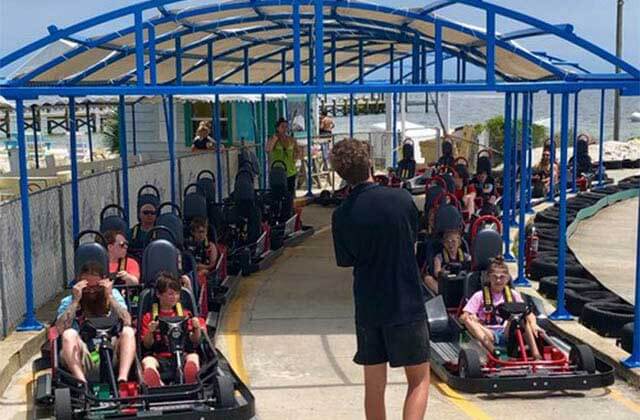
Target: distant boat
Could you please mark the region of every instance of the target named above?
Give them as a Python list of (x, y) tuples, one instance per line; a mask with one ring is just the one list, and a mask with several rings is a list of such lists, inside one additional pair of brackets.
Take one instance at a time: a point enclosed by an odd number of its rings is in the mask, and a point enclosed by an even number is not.
[(632, 122), (640, 122), (640, 111), (637, 111), (632, 113), (630, 118)]

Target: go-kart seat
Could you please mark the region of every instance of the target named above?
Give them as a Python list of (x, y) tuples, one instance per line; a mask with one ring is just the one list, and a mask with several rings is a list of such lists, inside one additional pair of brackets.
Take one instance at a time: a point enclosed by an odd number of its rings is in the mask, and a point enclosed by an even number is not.
[[(192, 220), (197, 217), (205, 219), (208, 219), (208, 210), (205, 190), (199, 184), (193, 183), (185, 187), (183, 201), (184, 219), (187, 224)], [(190, 188), (195, 188), (195, 191), (189, 192)]]
[[(103, 234), (108, 231), (117, 231), (125, 233), (128, 232), (128, 225), (124, 217), (124, 210), (120, 205), (112, 204), (107, 206), (101, 211), (100, 216), (100, 226), (99, 230)], [(119, 213), (115, 214), (106, 215), (107, 212), (112, 209), (117, 209)]]
[(448, 313), (442, 296), (438, 295), (430, 299), (425, 302), (425, 308), (429, 330), (429, 337), (430, 341), (437, 342), (450, 341), (458, 335), (460, 329), (454, 323), (450, 322)]
[(488, 267), (489, 263), (492, 258), (496, 257), (502, 253), (502, 239), (497, 230), (486, 228), (477, 232), (472, 245), (472, 260), (474, 271), (470, 273), (467, 277), (464, 288), (464, 297), (468, 299), (477, 291), (481, 289), (483, 285), (483, 274)]
[[(156, 210), (160, 205), (160, 194), (158, 188), (153, 185), (147, 184), (143, 186), (138, 190), (137, 205), (138, 214), (142, 206), (147, 204), (151, 204)], [(154, 191), (152, 192), (154, 193), (144, 192), (148, 190)]]
[(156, 222), (156, 226), (164, 226), (170, 231), (172, 235), (163, 230), (159, 230), (156, 235), (156, 238), (168, 240), (172, 242), (180, 249), (184, 249), (184, 225), (179, 215), (172, 212), (170, 213), (160, 213)]
[(154, 287), (158, 273), (162, 271), (167, 271), (172, 273), (177, 276), (179, 275), (179, 268), (178, 264), (179, 258), (179, 251), (173, 243), (165, 239), (154, 239), (145, 248), (143, 255), (141, 267), (141, 284), (147, 287)]
[[(99, 264), (105, 274), (108, 273), (109, 262), (108, 253), (103, 243), (107, 243), (99, 232), (91, 230), (85, 230), (79, 234), (74, 243), (75, 254), (74, 255), (74, 270), (76, 278), (81, 273), (83, 266), (89, 262), (95, 262)], [(95, 234), (95, 241), (80, 243), (81, 238), (91, 234)]]

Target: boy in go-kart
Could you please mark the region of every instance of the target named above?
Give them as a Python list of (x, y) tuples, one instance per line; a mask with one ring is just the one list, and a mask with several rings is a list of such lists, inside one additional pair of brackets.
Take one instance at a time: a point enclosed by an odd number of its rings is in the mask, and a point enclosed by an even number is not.
[(87, 382), (86, 378), (99, 370), (99, 364), (94, 360), (87, 345), (80, 337), (80, 332), (85, 319), (97, 317), (118, 317), (123, 325), (122, 329), (118, 338), (114, 339), (115, 353), (119, 363), (117, 382), (126, 382), (135, 356), (135, 334), (131, 326), (131, 318), (126, 308), (126, 304), (120, 293), (112, 288), (112, 281), (105, 278), (104, 268), (98, 263), (90, 262), (82, 266), (76, 283), (72, 290), (72, 295), (62, 299), (57, 311), (58, 316), (55, 325), (62, 337), (61, 358), (61, 364), (66, 367), (73, 376), (82, 382)]
[[(143, 352), (146, 356), (142, 361), (143, 375), (144, 382), (151, 387), (157, 387), (163, 385), (159, 371), (172, 368), (172, 355), (169, 351), (169, 347), (165, 337), (161, 336), (159, 326), (160, 322), (156, 317), (174, 317), (179, 316), (189, 318), (193, 315), (187, 309), (183, 310), (180, 304), (181, 284), (178, 278), (169, 272), (163, 272), (158, 275), (156, 286), (156, 295), (158, 299), (157, 313), (153, 310), (144, 314), (141, 324), (141, 337)], [(203, 333), (202, 329), (205, 324), (203, 320), (197, 317), (193, 317), (187, 323), (187, 329), (191, 331), (188, 342), (192, 345), (186, 357), (184, 368), (185, 383), (197, 383), (197, 377), (200, 367), (198, 354), (192, 351), (199, 345)]]
[(433, 277), (429, 275), (425, 276), (424, 281), (427, 287), (435, 293), (438, 293), (438, 278), (444, 271), (451, 272), (454, 266), (462, 266), (466, 263), (469, 263), (471, 259), (470, 255), (463, 251), (461, 234), (458, 230), (445, 231), (441, 240), (443, 247), (442, 251), (435, 256), (433, 262)]
[[(487, 277), (490, 284), (472, 296), (463, 309), (460, 319), (470, 333), (484, 345), (490, 352), (496, 353), (496, 346), (504, 347), (509, 339), (506, 335), (509, 330), (509, 321), (501, 319), (496, 310), (498, 306), (506, 302), (523, 302), (521, 295), (515, 290), (509, 287), (510, 274), (503, 258), (499, 256), (492, 259), (487, 270)], [(535, 337), (539, 334), (540, 329), (537, 325), (535, 315), (531, 312), (526, 315), (524, 336), (533, 357), (537, 360), (542, 359), (537, 345)]]
[(124, 233), (119, 231), (110, 230), (104, 233), (109, 260), (109, 272), (113, 274), (115, 283), (133, 286), (139, 284), (140, 270), (139, 265), (135, 259), (127, 256), (128, 243)]
[(194, 257), (197, 263), (197, 273), (201, 284), (204, 282), (200, 279), (202, 276), (206, 277), (215, 266), (218, 258), (218, 251), (215, 243), (214, 243), (208, 239), (208, 224), (206, 220), (202, 218), (194, 218), (191, 222), (191, 238), (187, 243), (187, 247)]

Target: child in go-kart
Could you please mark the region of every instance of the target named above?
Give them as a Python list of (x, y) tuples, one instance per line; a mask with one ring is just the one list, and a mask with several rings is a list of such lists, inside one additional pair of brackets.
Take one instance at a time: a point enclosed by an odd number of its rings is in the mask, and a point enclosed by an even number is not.
[[(463, 309), (460, 319), (470, 333), (477, 339), (492, 353), (496, 353), (496, 347), (504, 347), (508, 339), (506, 335), (509, 330), (509, 321), (501, 318), (497, 313), (496, 308), (500, 305), (510, 300), (509, 295), (514, 302), (523, 302), (521, 295), (509, 286), (510, 274), (503, 258), (500, 256), (492, 259), (487, 270), (487, 276), (489, 284), (488, 291), (491, 296), (491, 304), (489, 309), (485, 306), (483, 290), (478, 291), (472, 296)], [(524, 334), (525, 340), (529, 346), (532, 357), (537, 360), (542, 359), (536, 343), (536, 338), (540, 332), (534, 313), (527, 313)]]
[(208, 222), (202, 218), (194, 218), (191, 222), (191, 238), (187, 243), (187, 247), (194, 257), (197, 263), (197, 269), (199, 280), (201, 276), (207, 277), (205, 276), (214, 268), (218, 258), (218, 251), (215, 243), (214, 243), (208, 239)]
[(131, 327), (131, 318), (126, 308), (126, 304), (120, 293), (112, 288), (112, 282), (104, 277), (104, 269), (99, 263), (89, 262), (81, 267), (77, 281), (72, 290), (72, 295), (62, 299), (57, 311), (58, 316), (55, 325), (62, 338), (61, 355), (61, 365), (66, 367), (73, 376), (82, 382), (87, 382), (86, 378), (99, 370), (99, 364), (95, 361), (87, 344), (81, 338), (79, 334), (85, 319), (96, 317), (116, 317), (122, 321), (123, 326), (118, 338), (114, 339), (115, 354), (119, 362), (117, 378), (119, 382), (126, 382), (135, 356), (135, 336), (134, 331)]
[(434, 257), (433, 264), (433, 276), (429, 275), (425, 275), (424, 282), (427, 287), (435, 293), (438, 293), (438, 278), (444, 271), (451, 271), (454, 264), (461, 265), (470, 262), (471, 258), (463, 249), (462, 244), (462, 237), (460, 231), (452, 230), (443, 233), (441, 241), (443, 247), (441, 252)]
[(455, 166), (455, 171), (453, 175), (455, 185), (455, 189), (454, 193), (459, 202), (462, 204), (463, 208), (469, 215), (473, 215), (475, 212), (475, 205), (476, 189), (470, 182), (468, 168), (463, 164), (459, 164)]
[[(161, 370), (172, 369), (173, 362), (166, 338), (160, 335), (159, 322), (152, 311), (144, 314), (141, 323), (141, 329), (140, 333), (144, 357), (142, 361), (143, 379), (147, 386), (156, 387), (163, 385), (160, 374)], [(178, 278), (169, 272), (160, 272), (156, 284), (156, 295), (158, 299), (157, 316), (166, 317), (183, 316), (189, 318), (193, 315), (186, 309), (182, 311), (179, 306), (181, 293), (181, 284)], [(188, 345), (184, 368), (185, 383), (197, 383), (197, 375), (200, 369), (199, 356), (194, 350), (200, 343), (203, 332), (204, 321), (196, 316), (187, 321), (187, 327), (191, 332), (187, 341), (192, 346)]]

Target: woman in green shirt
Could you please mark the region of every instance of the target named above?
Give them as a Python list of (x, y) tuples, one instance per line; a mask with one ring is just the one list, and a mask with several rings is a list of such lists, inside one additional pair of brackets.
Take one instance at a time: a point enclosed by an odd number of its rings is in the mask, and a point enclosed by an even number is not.
[(266, 150), (270, 158), (270, 162), (281, 161), (285, 163), (288, 183), (288, 190), (292, 200), (295, 196), (297, 171), (295, 164), (296, 160), (300, 157), (300, 149), (295, 139), (288, 134), (289, 130), (289, 125), (287, 119), (281, 118), (276, 122), (276, 132), (269, 140), (266, 146)]

